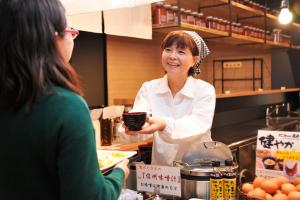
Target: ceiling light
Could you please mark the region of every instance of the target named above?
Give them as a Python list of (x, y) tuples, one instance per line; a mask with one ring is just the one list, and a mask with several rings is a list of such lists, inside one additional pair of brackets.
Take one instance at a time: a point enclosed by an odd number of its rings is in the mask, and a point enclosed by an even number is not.
[(281, 10), (279, 16), (279, 22), (282, 24), (287, 24), (291, 22), (293, 17), (293, 16), (289, 9), (289, 1), (287, 0), (282, 0), (281, 3), (281, 8), (280, 6)]

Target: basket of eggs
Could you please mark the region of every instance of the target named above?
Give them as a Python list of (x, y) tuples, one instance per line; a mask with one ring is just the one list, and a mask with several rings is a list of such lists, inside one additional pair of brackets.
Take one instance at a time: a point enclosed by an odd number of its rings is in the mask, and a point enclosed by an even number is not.
[(267, 179), (262, 177), (255, 177), (253, 181), (254, 182), (245, 182), (240, 185), (239, 190), (239, 194), (240, 200), (300, 200), (300, 177), (297, 177), (290, 182), (286, 177), (280, 176), (279, 177)]

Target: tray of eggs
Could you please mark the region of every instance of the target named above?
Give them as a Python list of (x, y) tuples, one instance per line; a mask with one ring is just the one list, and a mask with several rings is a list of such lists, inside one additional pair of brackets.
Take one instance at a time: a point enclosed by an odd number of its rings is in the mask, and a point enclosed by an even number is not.
[(279, 177), (267, 179), (262, 177), (255, 177), (253, 181), (251, 182), (246, 182), (240, 185), (239, 190), (239, 194), (240, 200), (300, 200), (300, 177), (297, 177), (291, 181), (285, 177), (281, 176)]

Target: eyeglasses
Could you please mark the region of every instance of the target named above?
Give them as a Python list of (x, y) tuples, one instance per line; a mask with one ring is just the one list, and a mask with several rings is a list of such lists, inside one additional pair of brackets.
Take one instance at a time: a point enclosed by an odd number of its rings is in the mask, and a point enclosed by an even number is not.
[(74, 39), (79, 35), (79, 31), (73, 28), (69, 27), (65, 29), (66, 34), (67, 33), (70, 33), (72, 37), (72, 39)]

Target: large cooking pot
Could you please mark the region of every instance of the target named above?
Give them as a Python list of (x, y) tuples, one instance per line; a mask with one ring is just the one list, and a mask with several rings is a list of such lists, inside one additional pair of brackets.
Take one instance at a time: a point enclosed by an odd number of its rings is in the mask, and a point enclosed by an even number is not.
[[(198, 198), (203, 199), (209, 199), (210, 195), (210, 175), (213, 171), (212, 165), (212, 161), (215, 160), (220, 161), (221, 164), (220, 169), (221, 172), (225, 172), (227, 168), (225, 165), (225, 160), (232, 159), (232, 155), (230, 149), (224, 144), (220, 142), (212, 141), (214, 142), (204, 142), (194, 146), (183, 155), (182, 161), (174, 161), (174, 166), (180, 167), (181, 177), (182, 199)], [(237, 172), (238, 167), (235, 163), (232, 169)]]

